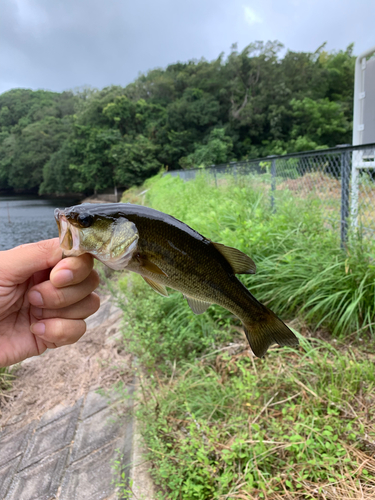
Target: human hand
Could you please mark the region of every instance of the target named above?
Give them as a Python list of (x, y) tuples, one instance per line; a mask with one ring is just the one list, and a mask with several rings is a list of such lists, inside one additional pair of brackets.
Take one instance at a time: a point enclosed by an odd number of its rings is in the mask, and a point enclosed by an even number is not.
[(84, 319), (96, 312), (100, 304), (100, 298), (93, 292), (99, 283), (98, 273), (93, 269), (93, 258), (89, 254), (63, 259), (58, 238), (18, 246), (10, 250), (0, 252), (0, 367), (7, 366), (21, 361), (29, 357), (41, 354), (48, 348), (55, 348), (76, 342), (87, 331)]

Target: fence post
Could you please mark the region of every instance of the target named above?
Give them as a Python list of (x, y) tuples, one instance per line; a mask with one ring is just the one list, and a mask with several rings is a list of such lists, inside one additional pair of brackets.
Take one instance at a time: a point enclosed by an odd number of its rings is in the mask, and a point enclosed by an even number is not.
[(230, 162), (231, 169), (232, 169), (235, 182), (237, 181), (237, 162)]
[(345, 248), (347, 241), (348, 224), (349, 212), (349, 202), (350, 180), (350, 153), (347, 151), (341, 153), (341, 223), (340, 232), (341, 244), (341, 248)]
[(271, 159), (271, 209), (274, 214), (275, 211), (275, 205), (274, 192), (276, 189), (276, 155), (271, 155), (271, 156), (266, 157)]

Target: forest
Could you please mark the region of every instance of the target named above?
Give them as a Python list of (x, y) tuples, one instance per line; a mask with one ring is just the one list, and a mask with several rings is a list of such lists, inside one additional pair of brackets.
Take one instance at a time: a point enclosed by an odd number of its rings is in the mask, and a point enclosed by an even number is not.
[(153, 69), (126, 86), (110, 86), (101, 90), (85, 88), (59, 93), (42, 90), (13, 89), (0, 95), (0, 192), (28, 192), (50, 195), (73, 193), (91, 194), (118, 187), (127, 188), (141, 183), (162, 169), (185, 169), (237, 160), (329, 147), (351, 142), (355, 58), (352, 45), (341, 51), (327, 51), (324, 44), (313, 53), (286, 51), (280, 42), (253, 42), (240, 52), (234, 44), (226, 57), (223, 52), (214, 61), (196, 60), (172, 64), (164, 69)]

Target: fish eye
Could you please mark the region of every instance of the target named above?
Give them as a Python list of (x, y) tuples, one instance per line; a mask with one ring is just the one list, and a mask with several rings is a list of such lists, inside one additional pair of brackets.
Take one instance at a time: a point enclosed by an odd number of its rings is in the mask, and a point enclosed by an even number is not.
[(85, 214), (81, 214), (77, 216), (77, 221), (80, 225), (80, 226), (85, 228), (90, 227), (93, 222), (93, 216), (91, 215)]

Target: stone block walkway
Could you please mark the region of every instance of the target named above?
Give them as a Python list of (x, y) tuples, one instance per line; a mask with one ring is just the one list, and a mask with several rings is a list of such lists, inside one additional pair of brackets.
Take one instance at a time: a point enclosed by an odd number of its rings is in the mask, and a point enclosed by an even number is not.
[[(132, 398), (134, 383), (129, 374), (125, 380), (127, 396), (110, 391), (107, 396), (93, 387), (93, 380), (85, 378), (84, 386), (77, 384), (71, 373), (61, 375), (73, 389), (66, 389), (54, 371), (48, 387), (54, 384), (58, 392), (43, 400), (43, 386), (30, 395), (21, 393), (22, 381), (26, 385), (33, 375), (38, 379), (36, 371), (43, 368), (43, 363), (52, 364), (60, 349), (48, 352), (39, 358), (34, 358), (21, 370), (14, 388), (13, 403), (9, 411), (0, 415), (0, 500), (113, 500), (122, 497), (116, 489), (116, 479), (119, 469), (114, 467), (114, 460), (120, 461), (128, 476), (130, 472), (129, 467), (135, 452), (132, 448), (133, 434)], [(102, 352), (109, 339), (118, 338), (120, 315), (109, 300), (89, 322), (89, 332), (82, 338), (82, 343), (100, 344), (99, 351), (89, 352), (90, 359)], [(67, 360), (73, 359), (76, 367), (80, 352), (85, 360), (88, 354), (87, 346), (80, 346), (81, 341), (74, 346), (67, 346), (65, 353)], [(63, 396), (64, 390), (69, 394), (73, 392), (77, 396), (75, 401), (67, 403)], [(90, 331), (102, 330), (103, 342), (99, 342), (96, 334), (90, 339)], [(56, 403), (59, 390), (62, 401), (48, 408), (48, 400)], [(47, 407), (47, 412), (33, 407), (39, 403), (41, 407)], [(109, 378), (101, 373), (103, 381)], [(19, 403), (24, 395), (26, 402)], [(28, 398), (32, 401), (27, 408)], [(96, 374), (95, 369), (91, 367), (92, 373)], [(81, 376), (78, 370), (77, 377)]]
[(113, 467), (113, 459), (119, 459), (125, 465), (131, 462), (133, 419), (131, 413), (119, 414), (115, 402), (108, 406), (106, 398), (95, 392), (90, 392), (71, 407), (56, 407), (44, 414), (40, 421), (34, 421), (14, 432), (6, 430), (0, 434), (0, 498), (6, 500), (48, 500), (52, 499), (67, 500), (101, 500), (118, 498), (115, 488), (116, 471)]

